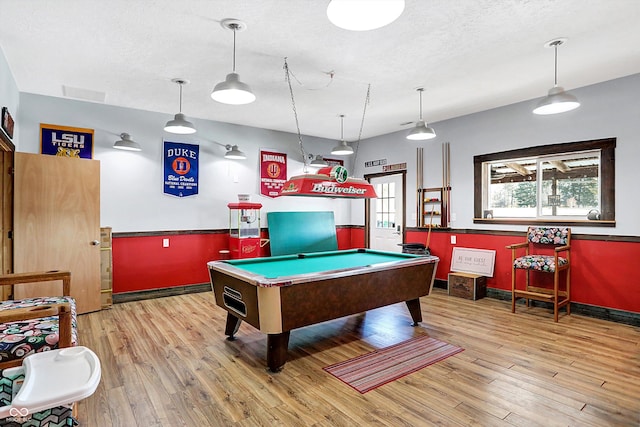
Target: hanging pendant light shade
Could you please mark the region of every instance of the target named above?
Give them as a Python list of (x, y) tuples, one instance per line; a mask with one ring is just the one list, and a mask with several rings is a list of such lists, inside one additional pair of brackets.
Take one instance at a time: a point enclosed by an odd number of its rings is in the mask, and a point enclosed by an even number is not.
[(182, 113), (182, 85), (190, 83), (186, 80), (182, 79), (172, 79), (172, 82), (178, 84), (180, 89), (179, 106), (179, 112), (174, 117), (174, 119), (167, 122), (164, 128), (166, 132), (177, 134), (192, 134), (196, 132), (195, 126), (185, 118), (187, 117)]
[(431, 139), (436, 137), (436, 134), (433, 128), (427, 126), (423, 119), (422, 110), (422, 93), (424, 90), (424, 88), (418, 88), (417, 90), (420, 96), (420, 116), (419, 120), (414, 128), (407, 134), (406, 138), (410, 140), (426, 140)]
[(580, 104), (576, 97), (566, 91), (560, 86), (558, 86), (557, 79), (558, 62), (557, 47), (566, 42), (567, 38), (560, 38), (547, 42), (544, 46), (548, 48), (554, 48), (554, 86), (548, 91), (548, 95), (539, 102), (533, 112), (534, 114), (541, 115), (548, 115), (566, 112), (578, 108)]
[(247, 25), (243, 22), (235, 19), (226, 19), (221, 22), (222, 27), (232, 30), (233, 34), (233, 65), (232, 72), (227, 75), (225, 81), (218, 83), (214, 88), (211, 94), (211, 98), (218, 102), (226, 104), (237, 105), (247, 104), (253, 102), (256, 98), (251, 89), (247, 84), (240, 81), (240, 77), (236, 72), (235, 58), (236, 52), (236, 32), (245, 30)]
[(354, 152), (352, 147), (350, 147), (344, 139), (343, 132), (343, 123), (345, 115), (340, 115), (341, 123), (341, 143), (337, 146), (332, 149), (331, 154), (336, 155), (350, 155)]
[(120, 136), (122, 138), (114, 143), (113, 148), (122, 150), (133, 151), (141, 151), (141, 146), (137, 142), (133, 141), (128, 133), (121, 133)]
[(328, 164), (321, 155), (316, 155), (314, 159), (309, 163), (309, 166), (314, 167), (324, 167), (328, 166)]
[(365, 31), (380, 28), (389, 24), (397, 19), (403, 12), (405, 5), (405, 0), (331, 0), (327, 8), (327, 15), (329, 20), (335, 25), (341, 28), (354, 31)]
[(240, 151), (237, 145), (227, 145), (224, 147), (228, 150), (226, 153), (224, 157), (227, 159), (240, 160), (242, 160), (246, 159), (246, 155), (244, 152)]

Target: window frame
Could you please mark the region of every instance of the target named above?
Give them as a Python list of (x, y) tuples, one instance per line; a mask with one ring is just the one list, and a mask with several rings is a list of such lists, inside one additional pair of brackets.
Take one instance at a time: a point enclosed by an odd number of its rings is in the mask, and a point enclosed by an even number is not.
[[(497, 224), (529, 224), (533, 225), (550, 224), (578, 225), (604, 227), (615, 227), (615, 154), (616, 138), (605, 138), (594, 140), (553, 144), (474, 156), (474, 223)], [(487, 162), (521, 158), (570, 154), (582, 151), (593, 151), (597, 149), (600, 153), (600, 168), (601, 216), (600, 220), (549, 218), (483, 218), (483, 164)]]

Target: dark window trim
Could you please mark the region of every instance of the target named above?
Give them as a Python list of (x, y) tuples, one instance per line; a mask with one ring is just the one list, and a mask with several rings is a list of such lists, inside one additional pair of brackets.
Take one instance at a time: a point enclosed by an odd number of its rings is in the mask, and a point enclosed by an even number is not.
[[(474, 223), (493, 224), (556, 224), (560, 222), (567, 225), (586, 226), (615, 227), (615, 156), (616, 138), (605, 138), (601, 139), (575, 142), (554, 144), (506, 151), (482, 155), (474, 156)], [(482, 213), (482, 190), (483, 186), (482, 165), (485, 162), (515, 158), (562, 154), (589, 150), (600, 150), (601, 160), (601, 191), (602, 199), (601, 220), (559, 220), (502, 218), (494, 219), (484, 219)]]

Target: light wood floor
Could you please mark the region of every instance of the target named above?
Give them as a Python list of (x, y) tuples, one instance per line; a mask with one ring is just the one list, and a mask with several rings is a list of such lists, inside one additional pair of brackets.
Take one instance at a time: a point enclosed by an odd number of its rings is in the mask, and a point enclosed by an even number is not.
[[(515, 315), (510, 312), (510, 302), (486, 298), (475, 302), (447, 296), (445, 291), (437, 288), (432, 295), (421, 300), (424, 322), (413, 328), (404, 303), (292, 331), (289, 349), (289, 359), (282, 372), (273, 375), (265, 370), (266, 336), (244, 323), (234, 342), (225, 341), (223, 333), (226, 312), (214, 305), (212, 293), (191, 294), (115, 305), (112, 309), (79, 316), (80, 343), (95, 350), (102, 362), (102, 381), (95, 394), (79, 403), (79, 420), (82, 426), (418, 426), (640, 426), (640, 328), (575, 315), (563, 316), (554, 324), (551, 310), (520, 307)], [(362, 395), (323, 371), (322, 367), (423, 334), (463, 347), (464, 352)]]

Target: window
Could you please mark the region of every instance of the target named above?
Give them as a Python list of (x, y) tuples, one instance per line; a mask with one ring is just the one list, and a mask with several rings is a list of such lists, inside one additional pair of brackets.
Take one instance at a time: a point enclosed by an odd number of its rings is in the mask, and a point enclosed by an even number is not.
[(376, 223), (376, 228), (395, 228), (396, 224), (395, 213), (395, 202), (396, 194), (395, 183), (391, 182), (392, 183), (382, 183), (376, 185), (376, 192), (379, 196), (375, 201)]
[(615, 139), (598, 140), (536, 147), (474, 157), (475, 203), (475, 222), (529, 223), (561, 222), (565, 224), (587, 221), (592, 225), (615, 226), (614, 203), (614, 157)]

